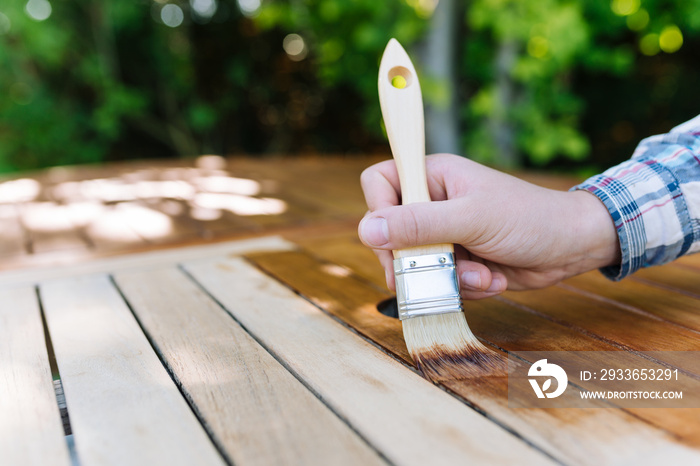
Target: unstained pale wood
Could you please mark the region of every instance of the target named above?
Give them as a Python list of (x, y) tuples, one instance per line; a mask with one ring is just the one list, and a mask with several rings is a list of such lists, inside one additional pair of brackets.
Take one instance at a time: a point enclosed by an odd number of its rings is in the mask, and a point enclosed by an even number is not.
[(322, 313), (318, 309), (241, 259), (228, 258), (185, 265), (186, 269), (251, 333), (344, 419), (392, 462), (400, 464), (456, 464), (467, 460), (476, 463), (550, 463), (548, 458), (420, 377)]
[(70, 462), (57, 402), (54, 391), (39, 307), (35, 289), (31, 287), (0, 290), (0, 462), (9, 465), (47, 465), (68, 466)]
[(162, 358), (216, 441), (234, 464), (249, 465), (292, 464), (317, 465), (338, 464), (384, 464), (379, 456), (234, 321), (224, 310), (178, 269), (171, 267), (117, 273), (115, 279)]
[(224, 465), (223, 460), (157, 357), (127, 306), (108, 278), (102, 274), (46, 282), (40, 286), (41, 296), (62, 382), (78, 456), (83, 465), (151, 465), (155, 464), (184, 465)]

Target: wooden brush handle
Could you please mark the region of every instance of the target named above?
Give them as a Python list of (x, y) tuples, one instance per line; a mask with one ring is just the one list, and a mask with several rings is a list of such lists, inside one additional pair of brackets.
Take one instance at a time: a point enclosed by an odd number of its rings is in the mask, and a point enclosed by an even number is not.
[[(422, 98), (419, 81), (412, 62), (403, 48), (396, 39), (391, 39), (386, 47), (380, 64), (378, 86), (381, 109), (389, 141), (400, 179), (402, 201), (403, 205), (419, 202), (430, 202), (425, 165), (424, 120)], [(418, 255), (453, 252), (453, 244), (434, 244), (393, 251), (395, 258)], [(398, 81), (405, 80), (405, 88), (395, 87), (391, 81), (398, 77)]]

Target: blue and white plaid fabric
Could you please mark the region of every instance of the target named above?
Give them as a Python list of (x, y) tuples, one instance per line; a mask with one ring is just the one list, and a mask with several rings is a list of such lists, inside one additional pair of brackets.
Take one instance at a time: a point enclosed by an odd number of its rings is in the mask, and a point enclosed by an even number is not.
[(598, 197), (609, 210), (618, 233), (622, 255), (621, 265), (600, 269), (609, 279), (620, 280), (642, 267), (667, 263), (683, 255), (700, 251), (700, 114), (693, 119), (673, 129), (670, 133), (647, 138), (640, 142), (631, 159), (587, 180), (574, 188), (589, 191)]

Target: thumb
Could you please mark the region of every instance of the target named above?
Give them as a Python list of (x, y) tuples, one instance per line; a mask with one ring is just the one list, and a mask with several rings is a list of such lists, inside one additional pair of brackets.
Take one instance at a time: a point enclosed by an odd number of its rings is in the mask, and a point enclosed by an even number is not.
[(459, 225), (464, 218), (465, 214), (455, 200), (442, 201), (418, 203), (402, 206), (393, 206), (377, 210), (366, 215), (361, 221), (358, 229), (359, 237), (364, 244), (374, 249), (399, 249), (430, 244), (443, 243), (459, 243), (465, 235)]

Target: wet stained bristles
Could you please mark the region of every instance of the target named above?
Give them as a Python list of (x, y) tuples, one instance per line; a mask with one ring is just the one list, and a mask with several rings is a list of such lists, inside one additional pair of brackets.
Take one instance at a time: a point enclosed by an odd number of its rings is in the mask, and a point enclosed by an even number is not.
[(409, 352), (419, 370), (431, 381), (453, 380), (487, 376), (505, 376), (507, 364), (504, 356), (484, 346), (472, 333), (462, 312), (410, 318), (402, 321), (404, 336)]

